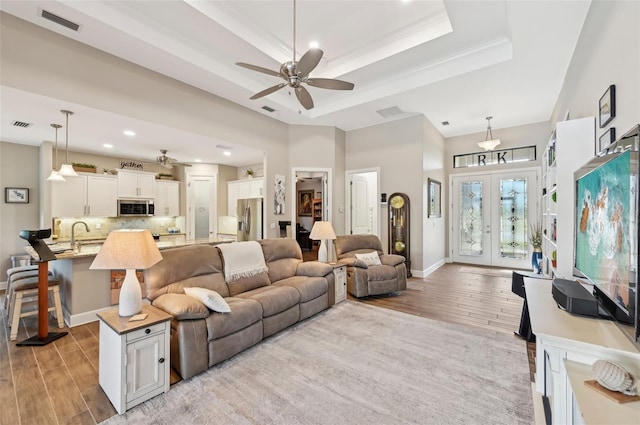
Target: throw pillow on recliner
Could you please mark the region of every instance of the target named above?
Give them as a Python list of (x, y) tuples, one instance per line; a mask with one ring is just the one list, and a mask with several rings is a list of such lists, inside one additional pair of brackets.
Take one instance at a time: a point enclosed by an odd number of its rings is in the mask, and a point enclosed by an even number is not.
[(361, 254), (363, 253), (358, 253), (354, 254), (357, 259), (362, 261), (369, 266), (381, 265), (381, 262), (378, 254), (377, 251), (371, 251), (373, 252)]
[(222, 296), (215, 291), (200, 287), (185, 287), (184, 290), (185, 294), (192, 297), (197, 299), (205, 305), (210, 309), (217, 312), (224, 313), (228, 313), (232, 311), (229, 306)]

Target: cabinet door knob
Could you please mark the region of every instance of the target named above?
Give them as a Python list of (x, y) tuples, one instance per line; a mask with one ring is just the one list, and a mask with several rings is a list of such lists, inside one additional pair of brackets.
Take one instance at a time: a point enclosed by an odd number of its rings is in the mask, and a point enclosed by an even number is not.
[(151, 330), (147, 328), (145, 331), (146, 334), (148, 334), (152, 331)]
[(164, 358), (160, 358), (159, 361), (159, 363), (162, 363), (160, 364), (164, 363), (165, 359)]

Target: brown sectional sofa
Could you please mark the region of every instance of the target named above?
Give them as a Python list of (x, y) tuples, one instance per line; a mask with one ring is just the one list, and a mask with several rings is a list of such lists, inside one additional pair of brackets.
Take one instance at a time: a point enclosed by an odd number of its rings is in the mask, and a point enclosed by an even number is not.
[[(219, 249), (211, 245), (200, 245), (162, 250), (163, 260), (144, 272), (147, 295), (153, 305), (173, 315), (171, 326), (170, 355), (172, 367), (185, 379), (193, 376), (259, 342), (264, 338), (274, 334), (333, 305), (335, 298), (333, 267), (317, 262), (302, 262), (302, 252), (294, 239), (266, 239), (260, 241), (268, 271), (251, 277), (244, 277), (227, 284), (224, 277), (224, 260)], [(211, 311), (202, 303), (184, 293), (184, 287), (202, 287), (216, 291), (225, 299), (231, 309), (230, 313), (216, 313)]]

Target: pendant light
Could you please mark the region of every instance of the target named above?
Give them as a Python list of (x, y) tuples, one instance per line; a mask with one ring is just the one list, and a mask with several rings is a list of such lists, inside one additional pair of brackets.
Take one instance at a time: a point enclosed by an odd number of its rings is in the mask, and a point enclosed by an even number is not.
[(491, 130), (490, 121), (493, 117), (489, 116), (485, 118), (488, 122), (487, 132), (486, 134), (485, 141), (477, 143), (479, 147), (486, 151), (490, 151), (496, 148), (501, 143), (499, 139), (493, 139)]
[(73, 168), (73, 166), (69, 163), (68, 158), (68, 128), (69, 115), (72, 115), (74, 112), (66, 110), (60, 110), (66, 117), (66, 125), (65, 129), (66, 133), (65, 145), (66, 153), (66, 157), (65, 162), (60, 168), (59, 174), (66, 177), (69, 176), (78, 176), (78, 175)]
[(55, 137), (54, 158), (54, 162), (50, 176), (45, 180), (50, 181), (62, 181), (62, 182), (66, 181), (63, 176), (58, 173), (55, 169), (58, 162), (57, 156), (58, 148), (58, 129), (62, 127), (62, 125), (56, 124), (50, 124), (55, 130)]

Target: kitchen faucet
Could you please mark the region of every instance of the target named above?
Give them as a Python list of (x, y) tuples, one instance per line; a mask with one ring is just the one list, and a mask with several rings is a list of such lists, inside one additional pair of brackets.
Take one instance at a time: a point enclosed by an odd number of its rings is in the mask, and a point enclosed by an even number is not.
[(78, 224), (82, 224), (85, 226), (86, 232), (90, 232), (89, 226), (83, 221), (77, 221), (72, 224), (71, 229), (71, 233), (70, 248), (74, 250), (75, 242), (75, 226)]

